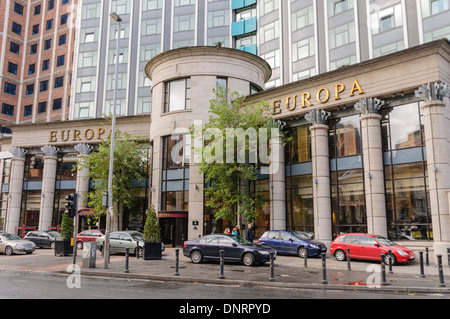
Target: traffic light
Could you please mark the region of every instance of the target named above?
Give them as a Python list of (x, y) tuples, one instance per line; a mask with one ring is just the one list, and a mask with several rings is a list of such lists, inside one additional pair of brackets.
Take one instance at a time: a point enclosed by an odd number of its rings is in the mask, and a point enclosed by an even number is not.
[(66, 198), (67, 203), (65, 206), (69, 217), (76, 217), (77, 213), (78, 206), (77, 203), (77, 193), (72, 193), (74, 194), (69, 194)]

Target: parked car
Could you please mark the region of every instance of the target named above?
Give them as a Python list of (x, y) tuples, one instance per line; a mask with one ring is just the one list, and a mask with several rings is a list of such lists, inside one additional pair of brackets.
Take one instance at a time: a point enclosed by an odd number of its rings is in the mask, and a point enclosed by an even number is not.
[(401, 263), (407, 263), (415, 260), (415, 255), (412, 250), (397, 244), (382, 236), (359, 233), (346, 233), (338, 236), (331, 244), (330, 252), (339, 262), (347, 259), (347, 249), (350, 249), (350, 259), (375, 260), (380, 260), (380, 254), (386, 254), (386, 263), (389, 263), (389, 256), (388, 251), (391, 250), (393, 255), (392, 258), (392, 264)]
[(77, 245), (77, 249), (83, 249), (83, 243), (89, 241), (89, 242), (93, 242), (97, 240), (98, 237), (100, 237), (104, 236), (104, 232), (103, 234), (100, 230), (94, 230), (96, 229), (92, 230), (86, 230), (79, 233), (76, 238)]
[(5, 253), (3, 254), (10, 255), (24, 252), (27, 254), (31, 254), (35, 250), (36, 246), (32, 241), (24, 240), (17, 236), (7, 233), (2, 233), (0, 236), (0, 253)]
[(24, 239), (35, 243), (36, 247), (44, 248), (45, 247), (53, 249), (55, 249), (55, 240), (61, 236), (58, 232), (54, 231), (30, 231), (25, 235)]
[[(110, 252), (120, 252), (125, 253), (127, 248), (129, 248), (130, 253), (136, 254), (139, 253), (139, 256), (143, 256), (144, 242), (142, 233), (135, 231), (118, 231), (116, 232), (111, 232), (109, 236), (110, 236)], [(101, 237), (97, 237), (96, 241), (97, 245), (97, 249), (104, 253), (104, 249), (105, 235)], [(162, 252), (166, 248), (162, 242)]]
[(317, 256), (327, 251), (327, 247), (321, 242), (313, 240), (311, 233), (306, 233), (298, 231), (274, 230), (267, 231), (259, 238), (258, 243), (271, 247), (277, 251), (277, 253), (295, 254), (304, 259), (307, 253), (310, 256)]
[(202, 262), (204, 260), (220, 260), (220, 250), (224, 249), (224, 261), (230, 261), (241, 262), (247, 266), (251, 266), (257, 263), (264, 263), (270, 261), (270, 250), (275, 252), (272, 248), (259, 244), (254, 244), (247, 240), (236, 235), (220, 234), (212, 234), (190, 241), (184, 242), (183, 255), (191, 259), (193, 263), (197, 264)]

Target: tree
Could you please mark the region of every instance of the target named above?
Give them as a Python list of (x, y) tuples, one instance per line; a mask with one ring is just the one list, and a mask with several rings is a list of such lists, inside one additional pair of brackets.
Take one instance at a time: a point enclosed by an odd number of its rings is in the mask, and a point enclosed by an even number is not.
[(145, 242), (150, 243), (156, 243), (161, 241), (160, 228), (160, 227), (156, 211), (153, 205), (152, 204), (149, 210), (148, 209), (147, 215), (146, 222), (144, 227), (143, 238)]
[[(112, 187), (114, 204), (114, 213), (119, 214), (119, 204), (127, 208), (132, 208), (135, 203), (135, 190), (136, 184), (143, 181), (146, 168), (148, 153), (140, 144), (141, 139), (137, 137), (132, 138), (130, 134), (116, 130), (116, 137), (114, 154), (113, 177), (113, 183)], [(93, 152), (89, 155), (88, 160), (76, 163), (81, 168), (85, 167), (89, 168), (89, 176), (94, 184), (93, 190), (88, 195), (88, 206), (93, 207), (98, 216), (106, 213), (107, 208), (102, 206), (103, 191), (107, 191), (108, 187), (109, 160), (111, 140), (111, 133), (107, 139), (102, 141), (97, 152)]]
[(202, 157), (195, 163), (200, 164), (200, 170), (205, 176), (205, 194), (207, 199), (205, 205), (213, 209), (216, 219), (229, 219), (234, 225), (237, 214), (245, 214), (249, 222), (253, 222), (269, 199), (258, 193), (249, 195), (245, 182), (255, 180), (257, 169), (263, 167), (267, 168), (270, 161), (270, 139), (274, 130), (278, 131), (275, 120), (270, 116), (270, 105), (264, 101), (256, 105), (244, 105), (245, 96), (241, 96), (236, 92), (224, 92), (220, 89), (215, 99), (210, 100), (209, 121), (200, 127), (196, 124), (190, 128), (190, 132), (194, 139), (194, 158)]

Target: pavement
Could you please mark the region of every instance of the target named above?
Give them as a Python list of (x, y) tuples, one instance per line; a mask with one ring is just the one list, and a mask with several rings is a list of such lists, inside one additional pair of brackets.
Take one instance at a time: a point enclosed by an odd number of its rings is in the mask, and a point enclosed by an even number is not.
[[(124, 278), (132, 280), (146, 280), (167, 281), (261, 287), (266, 286), (286, 288), (311, 289), (375, 291), (395, 293), (418, 294), (423, 293), (444, 295), (450, 297), (450, 271), (446, 255), (443, 260), (443, 285), (436, 265), (424, 266), (424, 277), (421, 276), (420, 264), (418, 260), (408, 264), (392, 266), (392, 274), (386, 265), (386, 279), (384, 283), (380, 264), (366, 261), (351, 261), (349, 271), (347, 262), (339, 262), (333, 257), (326, 257), (326, 273), (324, 278), (322, 258), (312, 257), (308, 258), (306, 266), (304, 259), (294, 256), (278, 255), (273, 266), (273, 277), (270, 263), (248, 267), (235, 263), (226, 263), (224, 267), (224, 278), (221, 278), (219, 262), (205, 262), (201, 264), (193, 264), (189, 258), (184, 257), (180, 248), (178, 276), (176, 273), (176, 248), (166, 248), (160, 260), (145, 260), (131, 255), (128, 260), (128, 272), (126, 272), (126, 256), (122, 254), (112, 254), (107, 269), (105, 269), (102, 255), (97, 251), (95, 268), (83, 268), (83, 250), (78, 250), (76, 261), (82, 276), (89, 276), (115, 278)], [(73, 256), (63, 257), (55, 256), (53, 251), (49, 249), (37, 249), (32, 255), (16, 255), (10, 256), (0, 255), (0, 271), (14, 270), (19, 271), (50, 272), (69, 275), (73, 273)]]

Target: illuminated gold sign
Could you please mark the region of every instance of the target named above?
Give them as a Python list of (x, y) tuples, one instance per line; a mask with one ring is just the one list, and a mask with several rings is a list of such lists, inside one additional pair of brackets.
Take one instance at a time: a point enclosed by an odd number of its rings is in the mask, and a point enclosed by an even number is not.
[(97, 140), (101, 140), (103, 135), (105, 134), (105, 130), (102, 126), (94, 129), (93, 128), (89, 128), (82, 130), (76, 129), (72, 129), (56, 131), (50, 131), (49, 141), (50, 143), (61, 142), (73, 142), (86, 140), (89, 141), (96, 139)]
[[(332, 97), (332, 93), (335, 101), (341, 99), (341, 95), (343, 95), (346, 90), (345, 84), (340, 83), (333, 86), (335, 87), (331, 90), (327, 88), (320, 88), (316, 93), (314, 100), (310, 92), (304, 92), (299, 95), (295, 95), (291, 97), (285, 97), (285, 108), (289, 111), (294, 111), (298, 106), (298, 101), (302, 109), (303, 108), (314, 106), (313, 102), (315, 103), (324, 104), (328, 102)], [(356, 93), (360, 94), (365, 94), (359, 83), (356, 79), (350, 91), (349, 97), (353, 97)], [(273, 114), (280, 114), (282, 111), (282, 100), (280, 99), (272, 102)]]

